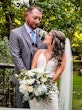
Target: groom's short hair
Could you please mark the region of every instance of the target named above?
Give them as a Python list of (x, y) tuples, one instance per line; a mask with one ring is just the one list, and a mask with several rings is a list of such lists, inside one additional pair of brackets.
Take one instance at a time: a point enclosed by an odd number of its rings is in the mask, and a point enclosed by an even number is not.
[(35, 6), (30, 6), (26, 9), (25, 13), (28, 12), (32, 12), (33, 9), (36, 9), (42, 13), (43, 13), (43, 11), (41, 7)]

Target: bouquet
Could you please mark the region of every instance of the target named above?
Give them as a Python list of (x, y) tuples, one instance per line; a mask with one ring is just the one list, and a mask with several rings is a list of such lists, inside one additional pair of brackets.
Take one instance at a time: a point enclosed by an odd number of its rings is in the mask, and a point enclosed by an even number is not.
[(23, 95), (23, 101), (31, 100), (35, 98), (37, 98), (35, 99), (39, 101), (47, 98), (48, 98), (49, 91), (51, 90), (52, 86), (51, 79), (48, 75), (45, 70), (36, 68), (36, 69), (31, 70), (27, 71), (29, 70), (24, 70), (18, 75), (16, 75), (17, 78), (19, 82), (19, 90)]

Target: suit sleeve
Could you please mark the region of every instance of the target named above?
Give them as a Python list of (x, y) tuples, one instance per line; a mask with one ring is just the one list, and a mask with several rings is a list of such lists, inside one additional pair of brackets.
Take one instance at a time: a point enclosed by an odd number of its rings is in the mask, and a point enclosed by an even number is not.
[(16, 31), (15, 33), (12, 29), (10, 32), (10, 41), (9, 39), (10, 43), (10, 49), (13, 61), (15, 65), (19, 71), (22, 69), (26, 69), (24, 65), (23, 61), (21, 57), (20, 47), (18, 35), (16, 33)]

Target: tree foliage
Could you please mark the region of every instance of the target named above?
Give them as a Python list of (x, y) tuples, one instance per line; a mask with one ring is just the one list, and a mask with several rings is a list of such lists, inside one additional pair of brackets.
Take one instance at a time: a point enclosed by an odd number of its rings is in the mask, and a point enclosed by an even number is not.
[(10, 51), (9, 44), (7, 37), (4, 37), (3, 40), (0, 41), (0, 64), (1, 62), (6, 63), (12, 63)]
[(75, 1), (77, 0), (38, 0), (36, 3), (36, 5), (38, 5), (43, 8), (43, 17), (41, 25), (41, 29), (42, 28), (47, 31), (49, 31), (54, 28), (59, 29), (65, 33), (66, 37), (68, 37), (69, 38), (71, 42), (72, 48), (75, 54), (75, 51), (82, 53), (82, 48), (81, 50), (82, 46), (82, 15), (81, 17), (82, 13), (81, 9), (82, 3), (82, 1), (81, 0)]
[[(82, 4), (82, 0), (77, 0), (79, 1), (73, 0), (29, 0), (30, 4), (33, 5), (37, 5), (43, 8), (43, 16), (40, 27), (45, 30), (49, 32), (50, 30), (55, 28), (58, 29), (59, 29), (65, 33), (66, 37), (68, 37), (70, 39), (72, 47), (72, 49), (74, 52), (77, 51), (81, 53), (82, 53), (82, 21), (82, 13), (81, 8)], [(0, 35), (3, 40), (4, 36), (5, 36), (9, 38), (9, 33), (11, 29), (19, 26), (23, 24), (24, 24), (24, 12), (25, 10), (28, 6), (29, 5), (25, 3), (21, 4), (20, 2), (16, 2), (17, 0), (0, 0), (0, 14), (1, 12), (0, 19), (0, 27), (1, 25), (0, 31)], [(19, 1), (21, 0), (18, 0)]]

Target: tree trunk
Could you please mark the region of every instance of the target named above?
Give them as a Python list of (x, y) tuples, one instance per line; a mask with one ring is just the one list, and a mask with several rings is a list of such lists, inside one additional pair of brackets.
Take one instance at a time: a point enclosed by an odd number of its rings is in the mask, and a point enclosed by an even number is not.
[(9, 35), (10, 31), (13, 27), (14, 18), (14, 14), (10, 11), (12, 10), (8, 10), (8, 8), (11, 4), (11, 0), (6, 0), (8, 1), (2, 0), (1, 0), (2, 4), (3, 11), (4, 11), (6, 21), (5, 19), (5, 25), (7, 29), (8, 33), (7, 31), (7, 35), (9, 40)]

